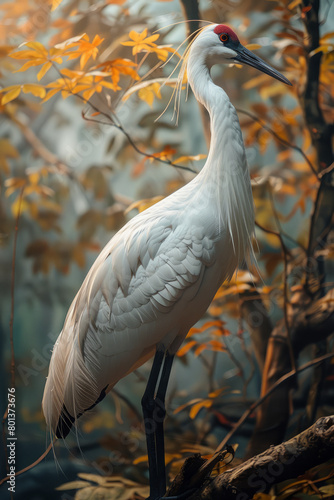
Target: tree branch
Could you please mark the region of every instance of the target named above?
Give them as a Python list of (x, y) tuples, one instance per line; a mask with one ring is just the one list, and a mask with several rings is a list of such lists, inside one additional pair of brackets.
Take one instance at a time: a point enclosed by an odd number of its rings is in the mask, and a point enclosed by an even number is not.
[[(290, 382), (282, 385), (267, 399), (258, 411), (255, 429), (247, 448), (246, 457), (248, 458), (261, 451), (271, 444), (277, 444), (283, 440), (289, 416), (290, 404), (290, 391), (293, 386), (293, 379)], [(310, 302), (308, 306), (296, 310), (291, 322), (291, 342), (294, 355), (296, 359), (304, 348), (316, 341), (321, 341), (327, 338), (334, 330), (334, 290), (331, 290), (322, 298), (314, 302)], [(283, 320), (274, 329), (269, 340), (261, 390), (261, 395), (267, 394), (277, 383), (279, 379), (291, 370), (287, 336)], [(304, 304), (305, 297), (300, 297), (295, 300)], [(280, 411), (276, 412), (278, 407)]]
[[(316, 150), (318, 161), (318, 169), (320, 171), (329, 166), (333, 161), (333, 153), (331, 141), (332, 130), (330, 124), (326, 124), (319, 102), (319, 80), (322, 52), (318, 52), (312, 55), (311, 53), (319, 47), (320, 38), (319, 25), (319, 14), (320, 0), (303, 0), (302, 7), (304, 8), (302, 18), (303, 19), (307, 35), (304, 47), (307, 55), (307, 69), (305, 89), (300, 98), (306, 122), (311, 134), (312, 142)], [(308, 6), (312, 8), (307, 10)]]
[[(191, 500), (246, 500), (250, 498), (256, 493), (268, 492), (273, 485), (298, 476), (304, 473), (309, 469), (327, 461), (333, 457), (334, 443), (334, 416), (320, 418), (313, 426), (286, 442), (270, 448), (264, 452), (229, 470), (213, 478), (207, 476), (204, 480), (198, 472), (204, 468), (203, 460), (200, 456), (191, 457), (185, 463), (181, 471), (172, 484), (169, 491), (176, 495), (184, 494), (184, 498)], [(178, 484), (178, 490), (175, 489), (175, 484)], [(187, 465), (189, 460), (191, 467)], [(185, 494), (189, 489), (189, 495)]]
[(320, 418), (312, 427), (286, 442), (270, 448), (261, 454), (254, 457), (239, 466), (220, 475), (203, 488), (199, 495), (194, 495), (192, 499), (210, 500), (221, 499), (224, 494), (224, 500), (232, 499), (245, 500), (252, 497), (256, 493), (269, 491), (272, 485), (299, 476), (309, 469), (327, 461), (333, 457), (334, 443), (334, 416)]
[[(200, 27), (200, 22), (201, 16), (200, 14), (198, 0), (180, 0), (181, 6), (185, 20), (187, 21), (187, 31), (188, 43), (192, 40), (195, 34)], [(210, 118), (207, 110), (202, 104), (198, 103), (200, 111), (204, 134), (207, 146), (209, 149), (211, 137), (210, 122)]]

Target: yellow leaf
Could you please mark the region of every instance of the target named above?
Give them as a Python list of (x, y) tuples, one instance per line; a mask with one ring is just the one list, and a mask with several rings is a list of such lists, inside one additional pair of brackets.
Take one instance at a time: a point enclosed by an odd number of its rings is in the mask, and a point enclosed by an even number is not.
[(161, 99), (160, 87), (159, 83), (155, 82), (148, 86), (139, 90), (138, 93), (139, 98), (144, 101), (148, 103), (150, 107), (152, 107), (154, 100), (155, 96)]
[(181, 156), (174, 160), (174, 163), (185, 163), (191, 161), (198, 161), (207, 157), (207, 155), (205, 154), (197, 154), (199, 155), (189, 156)]
[(18, 196), (12, 205), (11, 208), (12, 213), (15, 218), (23, 212), (29, 209), (29, 203), (25, 200), (21, 198), (23, 197)]
[(125, 215), (131, 211), (133, 209), (137, 208), (140, 213), (164, 198), (163, 196), (156, 196), (151, 198), (139, 200), (129, 205), (125, 211)]
[(212, 405), (213, 401), (209, 400), (204, 400), (194, 405), (191, 409), (189, 415), (191, 419), (194, 419), (197, 415), (199, 411), (203, 408), (210, 408)]
[(265, 82), (269, 80), (268, 79), (267, 75), (263, 74), (260, 75), (255, 77), (249, 80), (245, 83), (243, 84), (243, 88), (248, 90), (249, 89), (256, 87)]
[(330, 39), (334, 37), (334, 32), (330, 32), (321, 37), (321, 42), (325, 41), (326, 40)]
[(43, 99), (46, 93), (46, 92), (44, 87), (38, 84), (24, 84), (22, 87), (23, 92), (26, 93), (31, 93), (35, 96), (42, 97)]
[(286, 93), (286, 89), (281, 83), (277, 82), (278, 83), (274, 83), (267, 87), (259, 89), (260, 94), (263, 99), (267, 99), (274, 96)]
[(288, 9), (292, 10), (293, 9), (298, 6), (298, 5), (302, 3), (302, 0), (294, 0), (288, 5)]
[(44, 46), (44, 45), (37, 41), (34, 41), (30, 42), (26, 42), (19, 46), (26, 46), (38, 52), (42, 55), (46, 56), (47, 54), (47, 50)]
[(23, 72), (32, 67), (37, 66), (43, 63), (43, 60), (39, 59), (34, 59), (36, 60), (31, 60), (27, 62), (17, 70), (14, 72)]
[(89, 100), (94, 94), (96, 90), (94, 87), (93, 89), (85, 90), (87, 91), (83, 92), (83, 97), (86, 101), (90, 101)]
[(145, 51), (151, 52), (153, 49), (157, 48), (155, 42), (159, 38), (159, 34), (152, 35), (146, 38), (147, 34), (147, 28), (142, 33), (138, 33), (132, 30), (129, 34), (129, 38), (133, 41), (122, 42), (122, 45), (127, 46), (133, 46), (132, 53), (134, 55), (140, 52)]
[(196, 398), (186, 403), (181, 405), (177, 408), (174, 410), (174, 414), (176, 414), (180, 412), (187, 407), (192, 405), (198, 402), (200, 402), (203, 400), (200, 398)]
[(133, 459), (133, 464), (136, 465), (140, 463), (147, 462), (148, 462), (148, 455), (144, 455), (137, 457), (134, 461)]
[(62, 0), (52, 0), (51, 2), (52, 8), (51, 6), (51, 11), (54, 11), (60, 4), (61, 2), (62, 4)]
[(253, 43), (251, 43), (244, 46), (249, 50), (256, 50), (261, 48), (263, 47), (259, 44)]
[(215, 390), (216, 391), (211, 392), (208, 394), (209, 398), (213, 399), (219, 396), (222, 392), (226, 391), (226, 389), (228, 388), (224, 387), (223, 388)]
[(49, 70), (52, 66), (52, 62), (48, 62), (44, 64), (38, 73), (37, 76), (38, 81), (40, 81), (43, 77)]
[(3, 156), (14, 158), (18, 157), (19, 155), (19, 153), (15, 147), (10, 143), (8, 139), (1, 139), (0, 137), (0, 155)]
[(55, 88), (57, 89), (53, 89), (48, 92), (46, 96), (43, 100), (42, 103), (43, 101), (43, 103), (47, 101), (57, 93), (58, 93), (60, 89), (58, 88), (59, 89)]
[(6, 179), (5, 184), (4, 182), (6, 189), (6, 196), (9, 197), (12, 193), (21, 188), (26, 184), (26, 179), (24, 178), (12, 177), (14, 178), (10, 178)]
[(14, 146), (10, 143), (8, 139), (0, 139), (0, 170), (2, 170), (7, 176), (10, 172), (10, 170), (7, 158), (17, 158), (19, 155), (19, 153)]
[(29, 178), (29, 182), (34, 185), (38, 184), (40, 176), (39, 172), (35, 171), (35, 172), (30, 173), (28, 177)]
[(10, 102), (19, 96), (19, 95), (21, 91), (21, 85), (16, 85), (15, 88), (14, 88), (8, 92), (3, 96), (1, 101), (2, 105), (4, 105)]

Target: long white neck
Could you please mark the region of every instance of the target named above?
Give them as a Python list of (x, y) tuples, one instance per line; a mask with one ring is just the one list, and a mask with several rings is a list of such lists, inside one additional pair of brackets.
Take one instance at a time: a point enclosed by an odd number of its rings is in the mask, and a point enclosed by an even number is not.
[(238, 117), (234, 108), (224, 90), (214, 84), (211, 78), (209, 65), (200, 49), (196, 47), (196, 42), (190, 52), (187, 70), (189, 83), (197, 100), (204, 105), (210, 114), (211, 142), (208, 157), (203, 169), (197, 177), (197, 181), (202, 185), (209, 186), (211, 201), (217, 211), (219, 231), (229, 233), (240, 264), (243, 259), (253, 254), (251, 241), (254, 230), (254, 219), (253, 202), (250, 179), (243, 140)]

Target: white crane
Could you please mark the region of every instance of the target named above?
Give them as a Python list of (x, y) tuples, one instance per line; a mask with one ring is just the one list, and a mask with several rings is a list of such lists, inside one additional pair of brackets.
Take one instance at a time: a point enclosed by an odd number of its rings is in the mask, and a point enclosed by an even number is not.
[(202, 170), (190, 183), (129, 221), (108, 243), (95, 261), (68, 311), (63, 328), (54, 346), (42, 404), (48, 428), (58, 437), (66, 437), (73, 423), (86, 411), (94, 407), (119, 380), (140, 366), (155, 354), (152, 368), (142, 402), (149, 462), (150, 482), (150, 500), (162, 497), (166, 490), (163, 425), (165, 413), (164, 401), (173, 358), (192, 325), (203, 315), (220, 285), (231, 277), (236, 268), (252, 254), (252, 239), (254, 228), (253, 199), (243, 140), (236, 111), (223, 89), (215, 85), (210, 76), (210, 69), (214, 64), (235, 63), (249, 65), (291, 86), (286, 78), (243, 46), (234, 32), (228, 26), (213, 24), (203, 29), (191, 45), (187, 65), (188, 80), (197, 100), (204, 105), (210, 114), (211, 142), (208, 158)]

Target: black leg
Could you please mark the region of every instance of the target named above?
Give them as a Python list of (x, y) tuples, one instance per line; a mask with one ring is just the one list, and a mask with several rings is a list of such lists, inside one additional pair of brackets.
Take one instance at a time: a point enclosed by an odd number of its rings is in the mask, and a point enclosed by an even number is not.
[(156, 443), (157, 469), (159, 478), (161, 478), (159, 482), (160, 489), (159, 492), (160, 496), (164, 495), (166, 491), (165, 455), (164, 438), (164, 421), (166, 413), (165, 406), (165, 397), (169, 379), (173, 361), (175, 355), (170, 355), (167, 351), (158, 388), (155, 399), (156, 403), (156, 431), (155, 435)]
[[(167, 353), (165, 358), (165, 351), (158, 348), (155, 356), (145, 392), (142, 399), (142, 406), (144, 419), (146, 438), (148, 455), (150, 482), (150, 500), (156, 500), (165, 494), (166, 488), (163, 423), (165, 416), (165, 397), (170, 373), (174, 356)], [(155, 396), (155, 393), (160, 372), (161, 376)]]
[(159, 498), (159, 480), (157, 466), (156, 455), (155, 432), (155, 427), (156, 425), (154, 421), (155, 405), (154, 394), (155, 396), (155, 390), (161, 369), (165, 354), (164, 351), (157, 349), (146, 388), (141, 402), (142, 406), (144, 421), (147, 447), (149, 468), (150, 488), (150, 500), (154, 500)]

